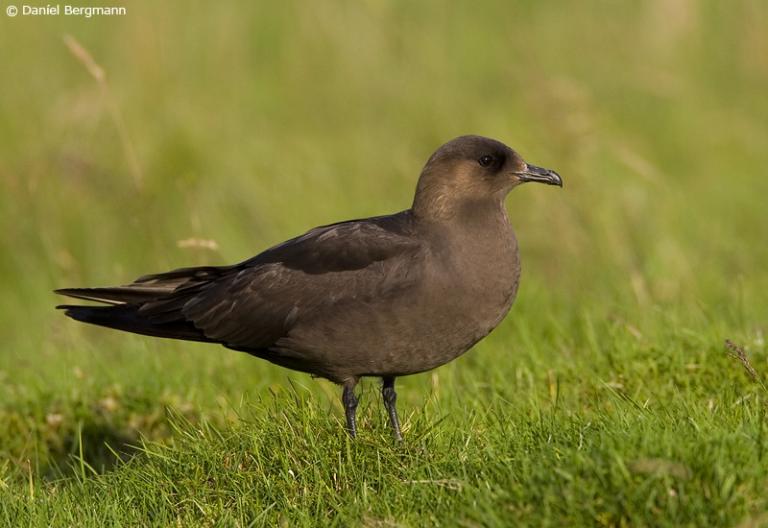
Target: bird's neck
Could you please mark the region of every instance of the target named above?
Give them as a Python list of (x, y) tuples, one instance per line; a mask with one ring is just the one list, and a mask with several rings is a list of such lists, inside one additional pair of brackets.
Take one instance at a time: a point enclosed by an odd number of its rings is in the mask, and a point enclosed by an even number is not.
[(423, 222), (440, 224), (450, 228), (476, 229), (474, 228), (484, 229), (501, 224), (508, 224), (506, 212), (504, 205), (503, 196), (458, 197), (449, 193), (425, 193), (417, 195), (411, 210), (416, 219)]

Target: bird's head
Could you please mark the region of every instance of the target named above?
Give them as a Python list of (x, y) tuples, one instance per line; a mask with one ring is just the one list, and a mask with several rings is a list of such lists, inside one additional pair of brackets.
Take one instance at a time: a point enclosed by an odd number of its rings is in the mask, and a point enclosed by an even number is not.
[(501, 142), (481, 136), (468, 135), (456, 138), (443, 145), (429, 158), (420, 176), (412, 209), (418, 214), (435, 217), (451, 216), (468, 207), (480, 208), (492, 204), (500, 204), (513, 188), (525, 182), (536, 182), (563, 187), (562, 178), (554, 171), (526, 163), (518, 153)]

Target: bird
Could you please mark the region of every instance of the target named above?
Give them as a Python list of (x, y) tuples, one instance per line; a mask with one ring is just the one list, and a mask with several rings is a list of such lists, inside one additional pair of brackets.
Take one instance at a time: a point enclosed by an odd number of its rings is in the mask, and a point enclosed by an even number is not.
[(491, 332), (507, 315), (517, 294), (521, 272), (518, 244), (506, 211), (505, 198), (511, 190), (526, 182), (536, 182), (563, 187), (559, 173), (527, 163), (517, 152), (500, 141), (476, 135), (464, 135), (442, 144), (429, 158), (420, 173), (411, 207), (393, 214), (340, 222), (318, 227), (234, 265), (190, 267), (141, 277), (125, 286), (57, 289), (56, 293), (101, 305), (59, 305), (66, 315), (78, 321), (142, 335), (219, 344), (290, 369), (327, 379), (341, 386), (346, 430), (353, 439), (357, 436), (355, 387), (363, 377), (380, 377), (382, 398), (394, 439), (403, 440), (396, 405), (395, 379), (434, 369), (459, 357)]

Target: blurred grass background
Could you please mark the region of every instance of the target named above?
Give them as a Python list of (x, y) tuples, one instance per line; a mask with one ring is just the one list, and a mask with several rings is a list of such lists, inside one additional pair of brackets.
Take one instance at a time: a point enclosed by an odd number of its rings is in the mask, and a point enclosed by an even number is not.
[[(143, 274), (189, 265), (232, 263), (319, 224), (408, 208), (420, 167), (436, 147), (459, 134), (476, 133), (504, 140), (532, 163), (557, 169), (566, 181), (563, 191), (527, 185), (511, 194), (507, 205), (520, 242), (524, 273), (517, 304), (503, 325), (471, 353), (438, 371), (403, 380), (400, 411), (414, 420), (412, 427), (459, 429), (494, 397), (547, 409), (556, 399), (578, 417), (613, 409), (615, 391), (644, 408), (658, 403), (656, 418), (663, 424), (664, 405), (680, 405), (694, 413), (730, 412), (746, 393), (755, 413), (762, 400), (721, 346), (727, 336), (744, 345), (759, 373), (768, 371), (764, 336), (768, 319), (768, 96), (768, 4), (759, 1), (533, 2), (441, 3), (368, 0), (315, 3), (291, 1), (277, 3), (131, 2), (122, 17), (0, 17), (0, 245), (0, 488), (18, 491), (57, 472), (88, 436), (91, 464), (106, 463), (104, 440), (121, 445), (145, 438), (175, 438), (165, 407), (194, 421), (236, 422), (242, 399), (260, 401), (253, 412), (267, 414), (274, 400), (291, 399), (289, 380), (314, 394), (310, 404), (337, 414), (317, 416), (330, 438), (340, 434), (336, 388), (223, 349), (195, 344), (159, 341), (76, 325), (55, 311), (54, 287), (126, 283)], [(755, 490), (752, 500), (701, 503), (721, 510), (724, 524), (765, 509)], [(72, 35), (104, 70), (109, 88), (105, 92), (65, 44), (63, 35)], [(765, 463), (755, 450), (750, 485), (757, 490), (768, 482)], [(609, 524), (642, 519), (622, 512), (590, 520)], [(183, 247), (188, 239), (213, 240), (216, 248)], [(728, 434), (728, 427), (713, 417), (711, 435)], [(750, 426), (763, 434), (762, 414)], [(367, 399), (378, 414), (372, 383)], [(446, 420), (430, 425), (420, 414)], [(128, 144), (115, 124), (122, 119)]]

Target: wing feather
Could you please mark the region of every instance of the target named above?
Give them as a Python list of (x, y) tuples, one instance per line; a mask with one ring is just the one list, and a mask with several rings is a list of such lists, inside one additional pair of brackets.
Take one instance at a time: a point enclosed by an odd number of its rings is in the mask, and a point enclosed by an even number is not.
[(413, 283), (409, 271), (413, 259), (423, 248), (408, 231), (407, 218), (401, 216), (398, 221), (391, 217), (341, 223), (314, 229), (306, 234), (274, 247), (234, 268), (224, 275), (196, 287), (194, 291), (183, 289), (161, 302), (144, 304), (141, 313), (167, 323), (169, 304), (178, 306), (184, 319), (191, 322), (210, 339), (241, 349), (260, 349), (268, 347), (289, 332), (292, 326), (307, 318), (320, 316), (324, 310), (349, 302), (369, 302), (373, 299), (391, 294)]

